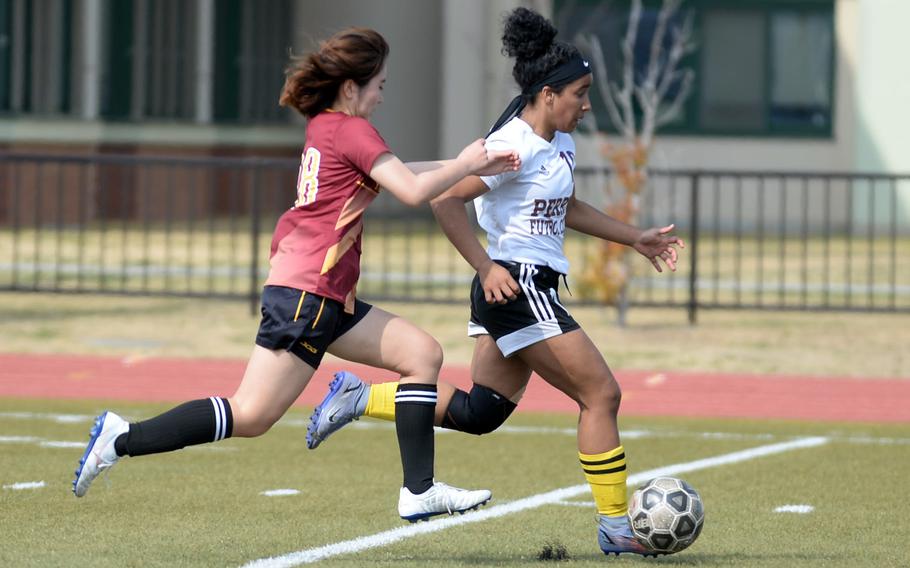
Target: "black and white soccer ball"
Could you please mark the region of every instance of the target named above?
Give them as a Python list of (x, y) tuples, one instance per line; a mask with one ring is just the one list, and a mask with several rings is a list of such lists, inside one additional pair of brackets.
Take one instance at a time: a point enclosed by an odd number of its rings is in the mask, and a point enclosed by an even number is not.
[(655, 478), (640, 486), (633, 494), (628, 512), (632, 530), (636, 537), (643, 545), (656, 552), (667, 554), (678, 552), (690, 546), (698, 537), (704, 524), (704, 506), (700, 495), (694, 488), (681, 479), (663, 476)]

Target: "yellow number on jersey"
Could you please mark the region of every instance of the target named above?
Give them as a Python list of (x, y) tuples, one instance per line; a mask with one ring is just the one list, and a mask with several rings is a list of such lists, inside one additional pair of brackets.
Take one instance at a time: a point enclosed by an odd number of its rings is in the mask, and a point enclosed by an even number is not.
[(296, 207), (304, 206), (314, 202), (316, 198), (318, 190), (318, 172), (321, 155), (317, 149), (310, 147), (306, 151), (302, 158), (301, 164), (299, 170), (297, 184), (297, 199), (294, 205)]

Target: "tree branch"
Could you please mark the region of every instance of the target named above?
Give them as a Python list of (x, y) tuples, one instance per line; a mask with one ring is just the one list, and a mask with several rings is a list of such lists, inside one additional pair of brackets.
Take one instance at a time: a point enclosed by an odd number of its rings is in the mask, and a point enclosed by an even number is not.
[(690, 69), (685, 69), (680, 73), (683, 75), (680, 88), (676, 96), (671, 104), (660, 112), (656, 121), (656, 128), (662, 126), (674, 120), (681, 110), (682, 105), (688, 97), (694, 78), (694, 72)]
[(622, 90), (620, 92), (620, 100), (625, 122), (633, 126), (633, 138), (630, 142), (634, 140), (635, 126), (634, 110), (632, 103), (632, 96), (635, 85), (634, 72), (635, 65), (634, 48), (641, 16), (642, 6), (641, 0), (633, 0), (630, 11), (627, 31), (622, 46), (624, 65)]
[(626, 124), (616, 104), (616, 98), (619, 94), (614, 92), (615, 85), (612, 89), (608, 79), (608, 74), (602, 47), (597, 37), (593, 34), (582, 40), (588, 47), (594, 67), (594, 76), (598, 89), (605, 103), (611, 123), (625, 137), (634, 136), (634, 124)]

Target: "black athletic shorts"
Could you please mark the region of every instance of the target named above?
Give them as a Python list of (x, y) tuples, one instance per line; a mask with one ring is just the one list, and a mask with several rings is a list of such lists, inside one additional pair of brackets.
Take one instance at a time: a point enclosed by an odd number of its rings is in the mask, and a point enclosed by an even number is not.
[(518, 282), (521, 292), (516, 299), (505, 304), (487, 303), (478, 275), (473, 279), (471, 291), (471, 316), (468, 333), (471, 337), (488, 334), (493, 337), (504, 356), (508, 357), (523, 348), (543, 340), (580, 328), (578, 324), (558, 299), (559, 278), (563, 275), (546, 266), (523, 264), (497, 260), (497, 263), (508, 269), (513, 278)]
[(280, 286), (265, 286), (262, 294), (261, 305), (262, 317), (256, 339), (256, 344), (268, 349), (289, 351), (314, 368), (318, 367), (329, 345), (363, 319), (372, 306), (359, 300), (355, 300), (354, 313), (350, 315), (344, 311), (344, 305), (337, 301), (296, 289)]

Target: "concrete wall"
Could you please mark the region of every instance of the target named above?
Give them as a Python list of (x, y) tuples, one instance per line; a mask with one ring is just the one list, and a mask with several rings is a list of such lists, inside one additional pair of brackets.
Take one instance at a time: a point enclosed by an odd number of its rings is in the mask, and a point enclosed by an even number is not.
[(857, 132), (854, 144), (857, 167), (867, 171), (887, 170), (910, 173), (910, 78), (906, 60), (910, 47), (910, 39), (905, 31), (910, 17), (910, 3), (903, 0), (873, 0), (860, 3), (854, 13), (861, 42), (856, 54), (855, 69), (856, 112), (854, 116)]
[(373, 122), (395, 153), (405, 160), (427, 160), (439, 157), (439, 105), (442, 76), (441, 66), (442, 6), (439, 1), (411, 0), (392, 0), (374, 1), (352, 0), (312, 1), (298, 0), (295, 9), (294, 44), (296, 50), (309, 50), (314, 42), (348, 26), (364, 26), (374, 28), (386, 38), (391, 48), (383, 104), (374, 115)]
[[(861, 171), (880, 171), (910, 174), (910, 73), (907, 68), (906, 56), (910, 49), (910, 40), (906, 33), (906, 25), (910, 18), (910, 3), (903, 0), (870, 0), (860, 3), (855, 14), (860, 41), (855, 58), (855, 87), (856, 95), (854, 119), (856, 134), (853, 144), (856, 168)], [(864, 188), (854, 194), (854, 208), (866, 215), (871, 211), (880, 224), (887, 225), (894, 219), (906, 223), (910, 220), (910, 179), (891, 185), (887, 182), (880, 182), (872, 189)]]

